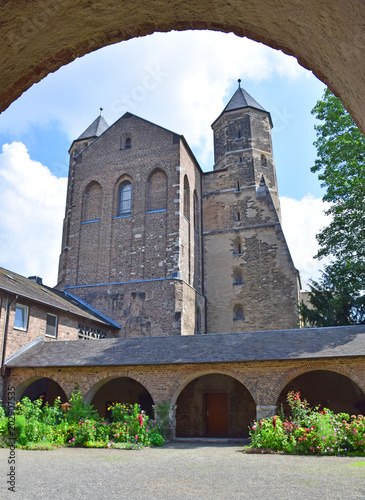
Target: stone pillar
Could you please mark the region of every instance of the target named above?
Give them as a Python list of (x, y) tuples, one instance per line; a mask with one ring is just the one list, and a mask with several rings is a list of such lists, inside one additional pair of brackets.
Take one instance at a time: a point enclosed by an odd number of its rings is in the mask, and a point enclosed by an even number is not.
[(256, 419), (259, 420), (263, 418), (268, 418), (273, 416), (276, 414), (277, 406), (275, 405), (257, 405), (256, 408)]
[(152, 405), (154, 412), (154, 416), (155, 420), (168, 421), (168, 439), (174, 439), (176, 434), (176, 411), (177, 405), (170, 405), (163, 403), (162, 404)]

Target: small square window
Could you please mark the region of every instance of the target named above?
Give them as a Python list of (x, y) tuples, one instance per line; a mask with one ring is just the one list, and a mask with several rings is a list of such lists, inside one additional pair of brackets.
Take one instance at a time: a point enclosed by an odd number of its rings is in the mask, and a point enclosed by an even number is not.
[(29, 310), (27, 306), (16, 304), (15, 317), (14, 324), (14, 328), (17, 329), (26, 331), (28, 326), (28, 314)]
[(46, 329), (46, 336), (48, 337), (57, 338), (57, 316), (52, 314), (47, 314)]

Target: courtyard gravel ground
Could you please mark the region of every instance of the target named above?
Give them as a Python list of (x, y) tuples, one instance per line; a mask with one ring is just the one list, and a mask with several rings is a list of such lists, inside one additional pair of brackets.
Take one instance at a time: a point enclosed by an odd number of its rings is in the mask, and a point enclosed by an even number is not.
[(365, 498), (365, 457), (329, 457), (243, 454), (241, 444), (214, 443), (172, 442), (161, 448), (149, 448), (134, 451), (120, 450), (63, 448), (52, 451), (32, 451), (16, 450), (16, 479), (15, 494), (7, 490), (7, 476), (10, 467), (7, 462), (10, 450), (0, 449), (0, 498), (44, 499), (89, 499), (94, 500), (125, 499), (167, 499), (171, 500), (200, 499), (261, 499), (313, 499), (348, 500)]

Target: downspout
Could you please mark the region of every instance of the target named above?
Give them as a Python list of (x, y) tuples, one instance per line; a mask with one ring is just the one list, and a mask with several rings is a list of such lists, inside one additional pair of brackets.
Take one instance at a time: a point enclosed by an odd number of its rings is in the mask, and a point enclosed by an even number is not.
[(9, 301), (9, 296), (7, 296), (6, 300), (5, 315), (2, 346), (1, 369), (1, 376), (4, 380), (3, 387), (3, 393), (2, 398), (3, 404), (6, 400), (7, 393), (6, 388), (6, 380), (8, 375), (8, 371), (5, 367), (6, 351), (8, 333), (9, 319), (9, 313), (11, 305), (17, 298), (17, 294), (13, 299)]

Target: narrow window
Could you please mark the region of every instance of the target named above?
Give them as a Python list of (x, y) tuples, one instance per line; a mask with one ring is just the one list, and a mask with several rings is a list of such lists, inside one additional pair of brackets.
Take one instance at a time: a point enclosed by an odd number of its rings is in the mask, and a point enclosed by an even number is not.
[(233, 242), (233, 254), (236, 255), (241, 255), (242, 253), (242, 242), (240, 238), (236, 238)]
[(194, 207), (193, 205), (194, 211), (194, 229), (197, 231), (199, 231), (199, 205), (198, 198), (196, 190), (194, 190), (193, 201)]
[(57, 316), (52, 314), (47, 314), (46, 327), (46, 336), (48, 337), (57, 338), (57, 326), (58, 322), (57, 320)]
[(132, 186), (131, 182), (126, 182), (121, 186), (120, 190), (119, 203), (119, 215), (121, 215), (131, 213), (132, 203)]
[(263, 153), (261, 156), (261, 166), (263, 167), (267, 167), (267, 159), (265, 155)]
[(190, 191), (189, 182), (187, 177), (185, 174), (184, 181), (184, 215), (189, 221), (190, 219)]
[(236, 128), (236, 138), (238, 139), (242, 138), (242, 129), (241, 125), (238, 125)]
[(241, 305), (237, 305), (234, 307), (233, 314), (233, 320), (235, 321), (242, 320), (246, 319), (244, 317), (243, 309)]
[(131, 148), (131, 138), (129, 137), (127, 137), (125, 141), (125, 148), (127, 149)]
[(197, 334), (201, 334), (201, 311), (199, 307), (196, 310), (196, 329), (195, 329)]
[(235, 186), (235, 190), (238, 191), (242, 190), (241, 189), (240, 180), (236, 180)]
[(17, 329), (26, 331), (27, 330), (28, 322), (28, 316), (29, 310), (27, 306), (16, 304), (15, 317), (14, 324), (14, 328)]
[(235, 221), (242, 221), (242, 215), (240, 210), (238, 209), (236, 209), (235, 212)]
[(234, 271), (233, 276), (233, 284), (236, 285), (240, 285), (244, 284), (243, 281), (243, 274), (241, 269), (240, 268), (236, 268)]

